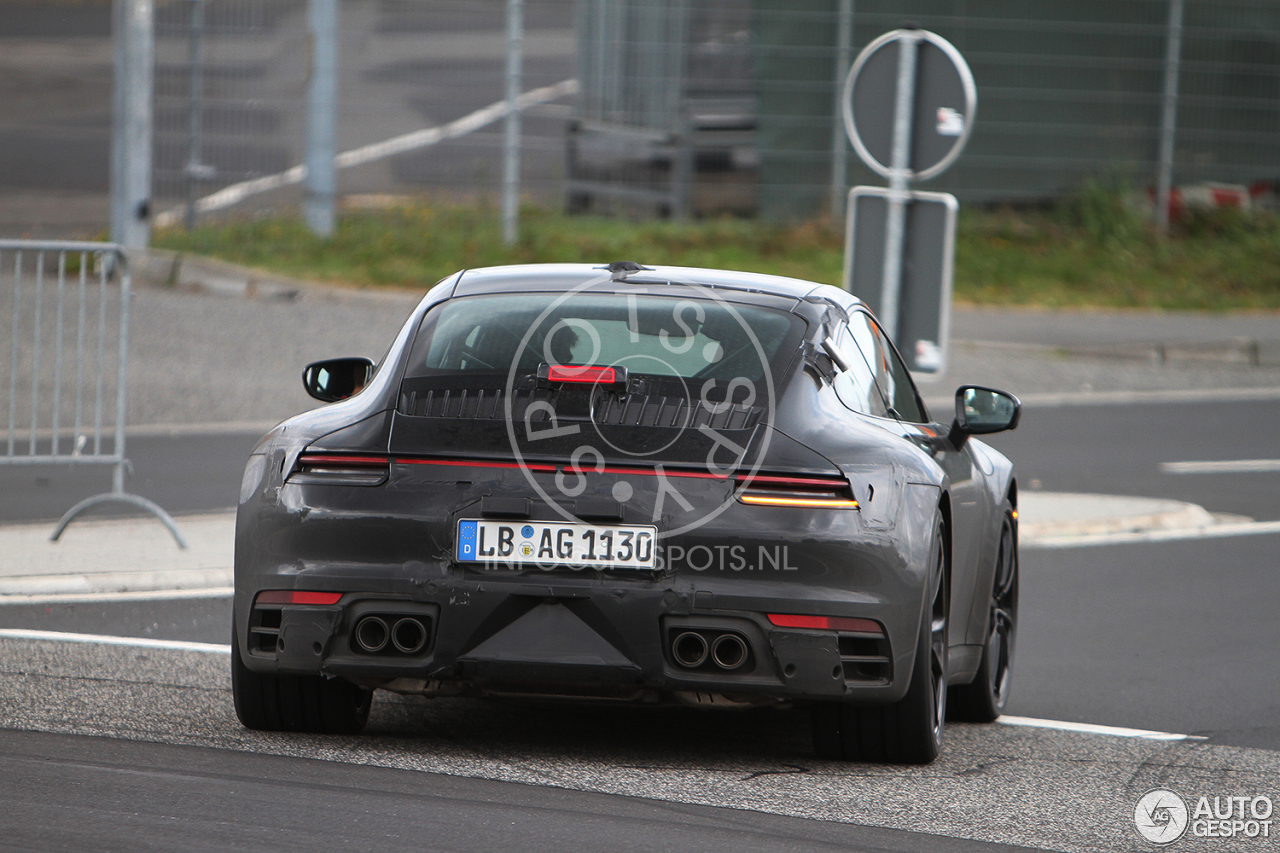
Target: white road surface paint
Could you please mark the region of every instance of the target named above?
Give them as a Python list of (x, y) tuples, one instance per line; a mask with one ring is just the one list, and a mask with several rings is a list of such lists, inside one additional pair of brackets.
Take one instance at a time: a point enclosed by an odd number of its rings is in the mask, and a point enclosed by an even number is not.
[(1160, 464), (1160, 471), (1167, 474), (1223, 474), (1246, 473), (1269, 473), (1280, 472), (1280, 459), (1249, 459), (1247, 460), (1198, 461), (1166, 462)]

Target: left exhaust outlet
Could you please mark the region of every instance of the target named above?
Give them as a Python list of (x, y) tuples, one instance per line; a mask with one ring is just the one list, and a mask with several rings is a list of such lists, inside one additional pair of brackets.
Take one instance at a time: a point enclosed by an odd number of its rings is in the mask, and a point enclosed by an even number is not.
[(378, 653), (385, 649), (391, 636), (391, 632), (385, 620), (377, 616), (367, 616), (360, 620), (356, 626), (354, 632), (355, 643), (361, 651), (372, 654)]

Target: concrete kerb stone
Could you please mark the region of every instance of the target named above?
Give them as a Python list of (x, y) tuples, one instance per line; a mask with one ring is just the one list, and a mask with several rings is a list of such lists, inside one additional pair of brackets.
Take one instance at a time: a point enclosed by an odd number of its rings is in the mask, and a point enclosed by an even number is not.
[(159, 249), (149, 249), (131, 256), (135, 286), (139, 286), (225, 297), (290, 302), (305, 300), (319, 300), (342, 303), (402, 303), (406, 306), (415, 305), (435, 282), (424, 282), (421, 289), (409, 290), (381, 289), (366, 289), (308, 282), (204, 256)]

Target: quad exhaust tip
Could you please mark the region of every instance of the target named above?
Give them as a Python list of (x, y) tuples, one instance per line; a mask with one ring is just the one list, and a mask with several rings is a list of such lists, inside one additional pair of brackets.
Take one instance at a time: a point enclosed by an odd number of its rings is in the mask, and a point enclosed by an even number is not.
[(382, 651), (387, 645), (391, 633), (385, 620), (377, 616), (369, 616), (362, 619), (355, 627), (354, 636), (355, 641), (360, 650), (371, 654), (375, 654)]
[(690, 630), (679, 633), (671, 643), (671, 654), (677, 665), (687, 669), (697, 669), (703, 667), (709, 660), (714, 666), (727, 671), (739, 669), (749, 661), (750, 651), (747, 642), (740, 634), (733, 632), (706, 632)]
[(731, 633), (725, 633), (716, 638), (712, 645), (711, 656), (716, 665), (725, 670), (732, 670), (741, 666), (746, 662), (748, 655), (748, 650), (745, 642), (739, 635)]
[(369, 615), (362, 618), (356, 623), (353, 633), (353, 642), (357, 651), (367, 654), (398, 655), (414, 655), (420, 653), (428, 644), (429, 632), (426, 624), (420, 618), (409, 616), (404, 617)]
[(706, 639), (700, 634), (692, 631), (687, 631), (677, 635), (672, 644), (672, 654), (677, 663), (684, 667), (692, 669), (702, 665), (707, 660), (709, 649)]
[(392, 629), (391, 634), (392, 643), (399, 652), (410, 655), (415, 654), (422, 650), (427, 642), (427, 632), (425, 627), (418, 619), (406, 617), (398, 620)]

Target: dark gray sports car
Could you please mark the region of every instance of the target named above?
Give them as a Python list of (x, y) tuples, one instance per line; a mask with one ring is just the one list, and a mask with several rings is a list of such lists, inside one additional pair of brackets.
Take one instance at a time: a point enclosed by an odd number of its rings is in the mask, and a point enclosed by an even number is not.
[(681, 702), (715, 708), (786, 703), (811, 707), (815, 749), (822, 757), (921, 763), (937, 757), (944, 718), (993, 721), (1008, 699), (1017, 612), (1017, 489), (1009, 460), (971, 436), (1015, 428), (1021, 405), (1010, 394), (970, 385), (957, 390), (954, 415), (930, 416), (893, 346), (861, 302), (839, 288), (775, 276), (621, 263), (605, 266), (547, 265), (467, 270), (431, 288), (377, 366), (362, 358), (310, 364), (302, 377), (310, 394), (331, 404), (287, 420), (262, 438), (244, 472), (236, 530), (233, 677), (236, 714), (251, 729), (354, 733), (365, 725), (374, 688), (427, 696), (486, 695)]

